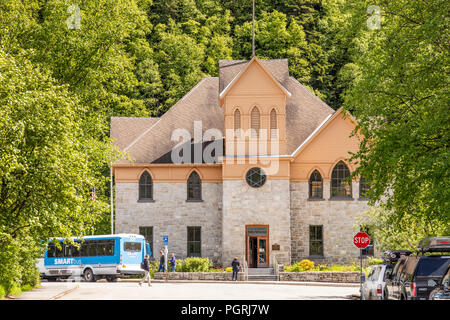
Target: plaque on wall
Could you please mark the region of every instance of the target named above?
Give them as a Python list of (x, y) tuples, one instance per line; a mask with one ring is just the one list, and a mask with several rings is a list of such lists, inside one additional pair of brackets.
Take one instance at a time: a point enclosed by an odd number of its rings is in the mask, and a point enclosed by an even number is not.
[(280, 245), (278, 244), (274, 244), (273, 243), (272, 248), (273, 251), (280, 250)]

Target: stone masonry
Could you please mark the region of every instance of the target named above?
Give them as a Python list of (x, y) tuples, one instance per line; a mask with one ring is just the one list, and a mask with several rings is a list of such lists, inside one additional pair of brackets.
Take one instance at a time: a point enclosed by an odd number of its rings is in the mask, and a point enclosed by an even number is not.
[[(323, 192), (324, 200), (308, 200), (308, 191), (309, 186), (308, 182), (291, 182), (290, 187), (291, 226), (292, 244), (292, 261), (299, 261), (303, 259), (307, 259), (312, 260), (318, 263), (349, 263), (359, 257), (359, 250), (353, 245), (353, 237), (357, 230), (355, 228), (355, 217), (369, 209), (366, 201), (358, 199), (359, 193), (359, 183), (355, 182), (352, 183), (353, 200), (330, 200), (330, 182), (323, 182)], [(309, 225), (323, 225), (323, 237), (324, 257), (309, 257)]]
[(153, 243), (154, 257), (158, 257), (158, 251), (163, 248), (162, 235), (169, 235), (169, 253), (174, 252), (178, 260), (187, 256), (187, 226), (201, 226), (201, 253), (203, 257), (208, 257), (216, 263), (220, 260), (221, 240), (222, 184), (218, 183), (202, 183), (202, 202), (187, 202), (187, 183), (154, 183), (153, 193), (155, 202), (138, 202), (138, 183), (116, 183), (116, 197), (115, 201), (116, 219), (115, 224), (117, 233), (139, 233), (139, 226), (153, 226)]
[[(271, 260), (274, 253), (279, 263), (289, 264), (291, 255), (290, 216), (290, 205), (289, 180), (267, 180), (265, 184), (259, 188), (253, 188), (248, 185), (245, 180), (223, 180), (223, 202), (222, 227), (223, 259), (223, 263), (228, 266), (231, 262), (234, 256), (238, 256), (241, 260), (245, 257), (246, 243), (245, 235), (246, 225), (269, 225), (269, 256)], [(280, 250), (274, 251), (271, 250), (273, 244), (280, 244)]]

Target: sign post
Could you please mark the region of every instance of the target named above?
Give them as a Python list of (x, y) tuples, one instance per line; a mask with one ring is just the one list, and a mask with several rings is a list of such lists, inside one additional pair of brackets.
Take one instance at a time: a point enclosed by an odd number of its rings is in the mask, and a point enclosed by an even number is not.
[(369, 245), (370, 241), (370, 237), (364, 232), (359, 232), (354, 236), (353, 241), (353, 242), (360, 250), (360, 300), (362, 300), (362, 278), (363, 280), (362, 273), (362, 249), (364, 249)]
[(165, 249), (164, 248), (165, 262), (165, 274), (166, 282), (168, 279), (168, 268), (167, 270), (168, 264), (168, 260), (167, 262), (168, 254), (168, 237), (167, 235), (163, 235), (163, 241)]

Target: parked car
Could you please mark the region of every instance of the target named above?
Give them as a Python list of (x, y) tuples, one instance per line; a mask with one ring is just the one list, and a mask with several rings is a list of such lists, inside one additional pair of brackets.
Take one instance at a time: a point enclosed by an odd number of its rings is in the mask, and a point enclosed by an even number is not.
[[(399, 259), (393, 271), (392, 278), (387, 280), (387, 293), (389, 299), (400, 300), (427, 300), (434, 289), (441, 281), (450, 265), (450, 237), (436, 237), (434, 238), (426, 238), (419, 242), (418, 249), (422, 255), (418, 255), (404, 256)], [(439, 253), (441, 254), (423, 255), (426, 253)]]
[(432, 300), (450, 300), (450, 269), (449, 267), (446, 274), (443, 278), (441, 282), (431, 293), (429, 299)]
[(362, 286), (362, 300), (387, 300), (386, 284), (386, 280), (391, 274), (394, 268), (394, 264), (382, 264), (373, 266), (368, 276)]

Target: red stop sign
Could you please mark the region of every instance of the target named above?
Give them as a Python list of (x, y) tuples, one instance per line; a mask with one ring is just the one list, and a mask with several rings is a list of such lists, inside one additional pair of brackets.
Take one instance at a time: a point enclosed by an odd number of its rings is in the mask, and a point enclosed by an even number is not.
[(370, 237), (364, 232), (359, 232), (354, 236), (353, 241), (354, 243), (358, 248), (363, 249), (367, 247), (369, 245), (370, 241)]

